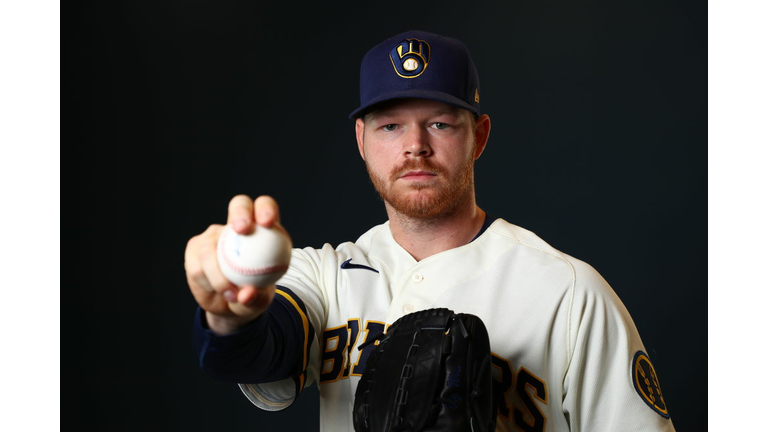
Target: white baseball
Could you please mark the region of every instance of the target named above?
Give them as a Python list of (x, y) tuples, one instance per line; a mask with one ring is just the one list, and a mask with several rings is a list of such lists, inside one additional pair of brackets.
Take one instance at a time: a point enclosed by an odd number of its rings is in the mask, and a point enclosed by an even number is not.
[(253, 233), (245, 235), (237, 234), (231, 226), (227, 224), (219, 239), (217, 252), (220, 269), (227, 279), (237, 286), (252, 285), (250, 286), (264, 287), (272, 285), (287, 271), (291, 256), (292, 243), (288, 235), (282, 230), (278, 228), (268, 228), (257, 225)]

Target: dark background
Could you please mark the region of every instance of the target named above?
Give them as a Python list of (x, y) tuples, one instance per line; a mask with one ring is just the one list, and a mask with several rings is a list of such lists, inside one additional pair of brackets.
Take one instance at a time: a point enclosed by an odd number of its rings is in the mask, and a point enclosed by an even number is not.
[(73, 222), (61, 237), (81, 253), (64, 254), (62, 316), (62, 422), (87, 430), (318, 430), (317, 388), (313, 386), (292, 408), (280, 413), (263, 413), (249, 403), (236, 385), (214, 381), (198, 369), (191, 348), (191, 324), (196, 305), (184, 281), (183, 254), (187, 240), (213, 223), (225, 223), (227, 201), (237, 193), (274, 195), (281, 204), (282, 219), (297, 246), (318, 246), (352, 240), (387, 217), (358, 156), (349, 112), (358, 106), (358, 63), (369, 47), (404, 30), (419, 29), (460, 38), (470, 47), (481, 77), (482, 108), (494, 122), (488, 148), (477, 163), (478, 204), (489, 213), (531, 230), (562, 251), (590, 263), (607, 279), (631, 312), (658, 374), (677, 431), (707, 429), (707, 2), (653, 0), (640, 2), (540, 1), (349, 3), (143, 1), (79, 2), (64, 26), (75, 31), (64, 43), (62, 87), (74, 103), (62, 105), (74, 138), (65, 145), (72, 196), (62, 202), (62, 217)]

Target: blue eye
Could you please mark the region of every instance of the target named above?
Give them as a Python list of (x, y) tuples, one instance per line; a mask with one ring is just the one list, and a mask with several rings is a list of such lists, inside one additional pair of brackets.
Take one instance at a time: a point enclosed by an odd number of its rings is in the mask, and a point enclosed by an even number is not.
[(432, 127), (439, 130), (447, 129), (449, 126), (448, 124), (440, 122), (437, 122), (433, 124)]
[(388, 124), (381, 127), (386, 131), (394, 131), (397, 127), (397, 125), (393, 124)]

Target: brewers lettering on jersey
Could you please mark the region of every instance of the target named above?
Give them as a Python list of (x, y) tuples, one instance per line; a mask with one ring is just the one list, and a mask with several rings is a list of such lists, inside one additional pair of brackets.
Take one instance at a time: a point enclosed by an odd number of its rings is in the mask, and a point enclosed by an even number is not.
[[(457, 39), (420, 31), (408, 31), (383, 41), (364, 55), (360, 70), (360, 106), (348, 116), (355, 121), (358, 150), (389, 217), (351, 242), (293, 249), (288, 272), (271, 287), (236, 286), (225, 279), (216, 265), (216, 241), (224, 226), (215, 224), (189, 241), (185, 254), (186, 279), (199, 307), (194, 319), (195, 341), (200, 367), (215, 378), (236, 383), (255, 407), (272, 412), (289, 408), (308, 386), (317, 385), (320, 391), (320, 426), (323, 431), (353, 431), (354, 395), (377, 337), (399, 318), (417, 311), (440, 308), (480, 317), (489, 335), (497, 431), (675, 431), (658, 375), (628, 311), (603, 277), (591, 265), (557, 250), (529, 230), (484, 212), (476, 202), (474, 190), (474, 162), (487, 148), (491, 118), (480, 110), (481, 91), (476, 68), (466, 46)], [(266, 195), (254, 199), (239, 194), (230, 201), (227, 224), (244, 234), (256, 225), (280, 225), (277, 200)]]

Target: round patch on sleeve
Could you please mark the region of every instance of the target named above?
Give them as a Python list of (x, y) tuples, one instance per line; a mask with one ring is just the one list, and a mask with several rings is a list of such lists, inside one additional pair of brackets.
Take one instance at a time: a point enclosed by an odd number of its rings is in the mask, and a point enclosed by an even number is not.
[(664, 418), (670, 417), (660, 386), (655, 370), (648, 357), (644, 352), (638, 351), (634, 357), (632, 367), (632, 378), (635, 389), (644, 402)]

